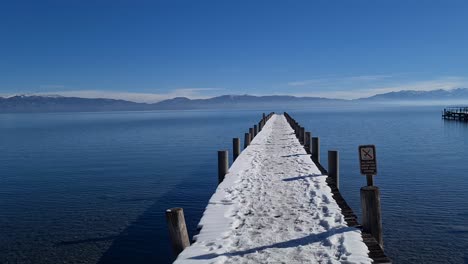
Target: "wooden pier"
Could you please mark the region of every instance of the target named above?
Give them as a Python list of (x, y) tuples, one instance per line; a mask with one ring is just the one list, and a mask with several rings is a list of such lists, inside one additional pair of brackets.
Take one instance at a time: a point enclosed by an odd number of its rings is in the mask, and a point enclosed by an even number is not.
[[(168, 222), (174, 250), (178, 257), (175, 263), (199, 263), (226, 262), (273, 263), (280, 262), (297, 263), (317, 263), (321, 262), (334, 263), (391, 263), (390, 259), (384, 254), (380, 213), (380, 196), (371, 199), (377, 199), (378, 210), (371, 210), (376, 201), (362, 196), (364, 225), (360, 225), (355, 214), (339, 192), (339, 153), (335, 150), (328, 151), (328, 171), (320, 164), (320, 140), (304, 128), (287, 113), (283, 115), (267, 114), (245, 134), (244, 150), (240, 152), (240, 138), (233, 139), (234, 163), (229, 167), (227, 150), (218, 151), (218, 188), (210, 200), (199, 225), (200, 233), (194, 237), (193, 245), (186, 245), (186, 224), (173, 220), (180, 219), (184, 220), (183, 215)], [(166, 214), (182, 210), (169, 209)], [(368, 223), (380, 223), (375, 226), (370, 227)]]
[(456, 120), (461, 121), (468, 122), (468, 106), (465, 106), (461, 107), (448, 107), (444, 109), (442, 114), (442, 118), (448, 120)]

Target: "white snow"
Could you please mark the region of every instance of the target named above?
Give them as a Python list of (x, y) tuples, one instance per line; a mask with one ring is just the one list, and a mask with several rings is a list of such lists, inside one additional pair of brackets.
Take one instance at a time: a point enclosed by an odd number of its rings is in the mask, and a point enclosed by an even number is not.
[(339, 207), (332, 197), (331, 190), (326, 183), (326, 175), (322, 175), (298, 141), (283, 115), (273, 115), (261, 131), (232, 165), (225, 179), (218, 187), (210, 201), (199, 224), (201, 230), (194, 243), (180, 254), (174, 263), (342, 263), (372, 263), (367, 246), (363, 243), (360, 230), (347, 226)]

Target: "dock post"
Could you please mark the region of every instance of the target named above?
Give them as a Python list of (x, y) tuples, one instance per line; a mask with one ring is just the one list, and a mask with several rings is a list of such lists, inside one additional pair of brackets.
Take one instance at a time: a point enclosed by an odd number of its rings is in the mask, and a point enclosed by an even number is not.
[(360, 189), (361, 202), (362, 212), (362, 219), (363, 231), (372, 235), (380, 245), (383, 250), (383, 240), (382, 227), (381, 216), (380, 193), (378, 187), (374, 186), (365, 186)]
[(250, 138), (251, 142), (253, 140), (255, 136), (254, 133), (254, 128), (249, 128)]
[(235, 161), (240, 154), (240, 139), (238, 138), (233, 138), (233, 161)]
[(328, 152), (328, 175), (334, 182), (338, 190), (339, 188), (339, 155), (338, 151), (331, 150), (329, 151)]
[(254, 135), (255, 137), (258, 133), (259, 132), (258, 127), (257, 125), (254, 125)]
[(183, 208), (171, 208), (166, 210), (166, 220), (168, 225), (169, 233), (174, 254), (177, 256), (181, 252), (187, 247), (191, 245), (190, 244), (183, 211)]
[(225, 176), (228, 172), (229, 163), (228, 156), (228, 151), (226, 150), (221, 150), (223, 151), (218, 151), (218, 184), (219, 184), (223, 181)]
[(307, 153), (310, 154), (311, 152), (311, 132), (305, 132), (305, 141), (304, 146), (305, 148)]
[(312, 160), (317, 163), (320, 163), (320, 144), (319, 137), (312, 137)]
[(305, 129), (304, 127), (300, 127), (300, 143), (303, 145), (305, 145)]
[(244, 140), (244, 149), (247, 148), (248, 145), (249, 147), (251, 139), (250, 137), (250, 133), (245, 133)]

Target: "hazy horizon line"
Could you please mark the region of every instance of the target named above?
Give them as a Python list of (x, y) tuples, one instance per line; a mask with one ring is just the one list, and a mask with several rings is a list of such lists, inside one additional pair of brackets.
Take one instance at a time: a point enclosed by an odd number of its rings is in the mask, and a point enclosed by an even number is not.
[[(198, 96), (196, 95), (192, 96), (188, 95), (188, 96), (174, 94), (174, 97), (167, 97), (160, 94), (152, 93), (141, 93), (119, 92), (108, 91), (90, 90), (77, 91), (55, 92), (24, 93), (6, 94), (8, 95), (2, 94), (0, 96), (4, 98), (10, 98), (16, 96), (39, 96), (52, 97), (56, 96), (65, 97), (72, 97), (88, 99), (107, 99), (122, 100), (137, 103), (153, 104), (179, 97), (187, 98), (191, 100), (202, 99), (209, 99), (222, 96), (253, 96), (257, 97), (274, 96), (290, 96), (298, 98), (304, 98), (308, 97), (335, 100), (351, 101), (369, 98), (377, 95), (395, 92), (402, 92), (406, 91), (413, 92), (427, 92), (439, 90), (449, 91), (459, 89), (468, 89), (463, 87), (459, 87), (457, 88), (453, 88), (443, 89), (443, 88), (423, 90), (415, 90), (407, 89), (395, 91), (390, 91), (382, 93), (377, 93), (366, 97), (352, 98), (335, 98), (324, 96), (320, 96), (320, 93), (310, 94), (282, 94), (278, 93), (268, 94), (249, 94), (245, 93), (233, 94), (222, 94), (210, 96)], [(156, 101), (148, 100), (144, 101), (138, 100), (141, 96), (152, 97), (150, 96), (159, 97), (166, 97)]]

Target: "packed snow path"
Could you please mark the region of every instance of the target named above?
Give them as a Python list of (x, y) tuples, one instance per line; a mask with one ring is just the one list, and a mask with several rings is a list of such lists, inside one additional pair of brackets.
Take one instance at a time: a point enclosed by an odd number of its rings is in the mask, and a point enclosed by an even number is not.
[(234, 163), (210, 200), (200, 223), (201, 230), (194, 243), (180, 254), (175, 263), (373, 263), (368, 256), (368, 249), (362, 240), (360, 230), (347, 226), (339, 207), (333, 198), (331, 191), (326, 182), (326, 176), (321, 174), (319, 170), (296, 138), (292, 129), (283, 115), (274, 115)]

